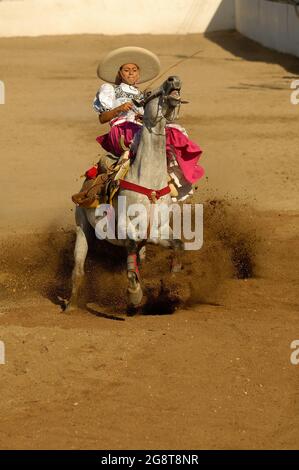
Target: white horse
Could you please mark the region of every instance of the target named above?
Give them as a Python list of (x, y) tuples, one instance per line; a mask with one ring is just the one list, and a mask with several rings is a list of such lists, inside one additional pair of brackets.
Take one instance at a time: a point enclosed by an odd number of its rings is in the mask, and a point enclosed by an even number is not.
[[(165, 126), (167, 122), (173, 121), (177, 108), (181, 102), (180, 94), (181, 82), (177, 76), (171, 76), (157, 89), (147, 95), (144, 102), (139, 104), (144, 105), (144, 124), (142, 128), (136, 155), (124, 180), (122, 180), (118, 196), (114, 200), (113, 206), (116, 225), (120, 222), (118, 215), (120, 196), (126, 197), (126, 209), (138, 203), (143, 208), (142, 217), (147, 235), (140, 237), (140, 233), (136, 231), (136, 227), (132, 221), (132, 216), (127, 211), (120, 224), (121, 233), (126, 233), (126, 239), (107, 238), (107, 241), (117, 245), (127, 247), (128, 304), (137, 307), (141, 302), (143, 295), (138, 267), (139, 257), (139, 252), (145, 241), (173, 248), (174, 254), (172, 267), (173, 271), (180, 270), (180, 265), (178, 254), (183, 248), (183, 244), (180, 239), (175, 239), (168, 221), (169, 239), (162, 238), (163, 223), (159, 222), (155, 236), (150, 237), (149, 226), (153, 209), (158, 208), (161, 204), (171, 206), (172, 202), (168, 181)], [(84, 265), (88, 250), (88, 233), (91, 227), (97, 232), (97, 225), (100, 219), (103, 223), (103, 214), (98, 217), (100, 205), (98, 209), (76, 207), (76, 230), (77, 234), (74, 253), (75, 263), (72, 274), (72, 290), (71, 297), (66, 307), (67, 312), (77, 307), (79, 293), (84, 277)]]

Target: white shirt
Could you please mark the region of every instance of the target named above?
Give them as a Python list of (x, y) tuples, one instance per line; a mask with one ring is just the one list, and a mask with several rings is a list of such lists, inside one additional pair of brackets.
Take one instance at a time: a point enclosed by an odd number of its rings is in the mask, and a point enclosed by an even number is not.
[[(96, 112), (101, 113), (115, 108), (135, 98), (139, 99), (144, 95), (136, 87), (123, 83), (119, 85), (113, 85), (108, 83), (104, 83), (97, 92), (93, 105)], [(143, 114), (143, 107), (137, 107), (133, 105), (133, 109), (126, 112), (122, 112), (118, 117), (110, 121), (110, 125), (112, 126), (119, 123), (128, 121), (133, 122), (140, 124), (136, 119), (136, 113)]]

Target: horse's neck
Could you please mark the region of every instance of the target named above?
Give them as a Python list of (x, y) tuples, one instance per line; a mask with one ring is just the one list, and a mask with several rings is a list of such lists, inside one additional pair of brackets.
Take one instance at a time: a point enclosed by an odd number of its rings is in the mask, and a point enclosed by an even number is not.
[(154, 189), (160, 189), (167, 185), (167, 172), (166, 149), (166, 141), (165, 128), (166, 120), (162, 117), (155, 126), (149, 126), (146, 114), (145, 116), (145, 124), (142, 130), (137, 152), (133, 165), (132, 165), (128, 174), (127, 179), (137, 184)]

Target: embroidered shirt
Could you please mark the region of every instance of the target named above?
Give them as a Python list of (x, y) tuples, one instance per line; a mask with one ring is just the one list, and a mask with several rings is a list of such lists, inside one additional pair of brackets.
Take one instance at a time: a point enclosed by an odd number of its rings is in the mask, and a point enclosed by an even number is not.
[[(106, 83), (101, 86), (96, 95), (93, 104), (94, 110), (100, 114), (103, 112), (108, 111), (117, 107), (126, 102), (131, 101), (135, 98), (139, 100), (143, 98), (143, 93), (135, 87), (124, 83), (122, 83), (119, 85), (114, 85)], [(143, 114), (143, 108), (134, 106), (130, 111), (120, 113), (118, 117), (110, 121), (111, 126), (119, 123), (128, 121), (132, 122), (136, 122), (136, 114)]]

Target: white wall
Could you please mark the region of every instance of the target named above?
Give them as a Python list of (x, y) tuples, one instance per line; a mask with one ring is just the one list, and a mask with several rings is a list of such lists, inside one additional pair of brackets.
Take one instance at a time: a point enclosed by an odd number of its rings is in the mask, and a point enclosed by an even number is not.
[(236, 29), (246, 36), (268, 47), (299, 56), (299, 20), (292, 5), (264, 0), (86, 0), (0, 0), (0, 37), (21, 36), (29, 36), (90, 33), (91, 34), (181, 34), (230, 29)]
[(129, 33), (140, 34), (183, 34), (225, 29), (234, 29), (235, 25), (234, 8), (234, 0), (82, 0), (0, 0), (0, 36), (4, 37), (15, 36), (32, 36), (58, 34), (81, 34), (85, 33), (102, 34), (125, 34)]
[(295, 7), (284, 2), (279, 3), (266, 0), (236, 0), (236, 28), (239, 32), (252, 39), (262, 44), (267, 47), (299, 56), (299, 18), (296, 14)]

